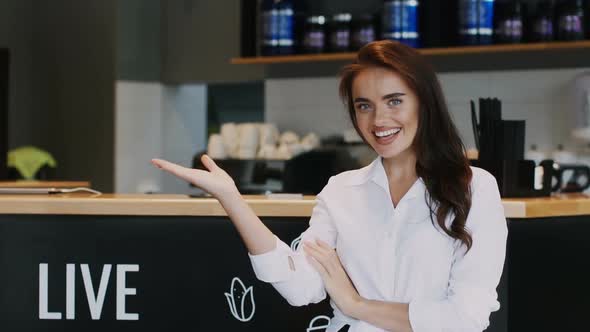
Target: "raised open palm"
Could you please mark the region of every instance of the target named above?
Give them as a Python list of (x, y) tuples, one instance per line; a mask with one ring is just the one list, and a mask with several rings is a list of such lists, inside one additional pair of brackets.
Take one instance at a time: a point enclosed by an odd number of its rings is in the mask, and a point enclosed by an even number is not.
[(222, 169), (207, 155), (202, 155), (201, 161), (207, 170), (194, 169), (185, 167), (160, 159), (152, 159), (151, 161), (153, 165), (189, 182), (214, 196), (214, 197), (218, 198), (223, 195), (237, 192), (236, 186), (232, 178)]

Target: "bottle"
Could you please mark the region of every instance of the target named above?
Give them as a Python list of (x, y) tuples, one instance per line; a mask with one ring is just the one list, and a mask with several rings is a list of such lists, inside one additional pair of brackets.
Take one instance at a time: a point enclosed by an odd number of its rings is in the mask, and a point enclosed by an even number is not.
[(567, 0), (561, 4), (557, 22), (557, 35), (559, 40), (567, 41), (580, 40), (585, 38), (584, 28), (585, 24), (584, 19), (584, 15), (583, 0)]
[(275, 2), (277, 7), (278, 17), (278, 54), (293, 54), (295, 50), (295, 10), (293, 0), (280, 0)]
[(498, 21), (495, 36), (496, 43), (519, 43), (523, 41), (523, 28), (522, 5), (520, 1), (517, 0), (504, 5), (502, 12), (501, 17)]
[(278, 6), (274, 0), (262, 0), (260, 10), (261, 24), (261, 51), (262, 55), (274, 55), (278, 54), (279, 36), (279, 27), (278, 20), (279, 22)]
[(418, 27), (418, 15), (419, 1), (415, 0), (403, 0), (401, 6), (401, 37), (400, 42), (404, 43), (409, 46), (416, 48), (419, 47), (419, 39), (420, 37)]
[(550, 41), (554, 40), (554, 27), (553, 23), (554, 17), (554, 4), (553, 0), (543, 0), (538, 3), (532, 25), (532, 31), (531, 40), (535, 42), (543, 42)]
[(304, 53), (320, 53), (324, 52), (325, 48), (326, 38), (325, 26), (326, 20), (324, 16), (318, 15), (314, 15), (307, 17), (304, 32), (303, 43)]
[(415, 0), (384, 0), (384, 6), (382, 22), (382, 39), (388, 39), (397, 40), (412, 47), (419, 47), (418, 12), (419, 1)]
[(350, 13), (340, 13), (333, 15), (329, 29), (328, 48), (330, 52), (346, 52), (350, 50), (351, 19), (352, 17)]
[(493, 40), (493, 33), (494, 11), (494, 0), (478, 0), (477, 9), (478, 10), (477, 17), (477, 26), (478, 44), (483, 45), (487, 45), (492, 44)]
[(382, 25), (381, 38), (384, 39), (396, 40), (400, 40), (402, 36), (402, 21), (401, 23), (402, 15), (401, 10), (402, 4), (402, 0), (385, 0), (384, 3), (382, 19)]
[(465, 45), (485, 45), (492, 44), (494, 12), (494, 0), (459, 0), (459, 35), (461, 43)]
[(366, 44), (374, 41), (376, 37), (376, 33), (372, 15), (368, 14), (364, 14), (353, 20), (352, 24), (351, 41), (351, 50), (355, 51), (359, 49)]
[(460, 43), (464, 45), (478, 45), (478, 0), (459, 0), (459, 33)]

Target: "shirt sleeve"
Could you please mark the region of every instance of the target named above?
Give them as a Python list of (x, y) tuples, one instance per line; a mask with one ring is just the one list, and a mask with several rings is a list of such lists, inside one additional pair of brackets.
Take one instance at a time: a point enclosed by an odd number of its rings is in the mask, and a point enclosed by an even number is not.
[[(311, 265), (307, 260), (301, 246), (295, 251), (277, 237), (276, 239), (276, 247), (271, 251), (263, 254), (255, 255), (248, 254), (257, 278), (262, 281), (271, 283), (274, 288), (293, 306), (300, 306), (320, 302), (327, 296), (321, 276)], [(301, 236), (301, 242), (320, 239), (335, 248), (336, 232), (329, 214), (324, 197), (324, 189), (316, 198), (316, 204), (313, 210), (308, 229)], [(289, 258), (293, 261), (293, 270), (290, 265)]]
[(485, 171), (474, 185), (472, 197), (472, 205), (468, 215), (466, 224), (473, 240), (472, 248), (466, 253), (465, 246), (460, 243), (456, 247), (450, 275), (447, 297), (441, 300), (423, 299), (415, 299), (409, 303), (409, 315), (410, 323), (414, 332), (444, 332), (458, 331), (481, 332), (488, 327), (490, 313), (499, 309), (496, 290), (501, 276), (506, 252), (507, 226), (504, 211), (495, 178)]

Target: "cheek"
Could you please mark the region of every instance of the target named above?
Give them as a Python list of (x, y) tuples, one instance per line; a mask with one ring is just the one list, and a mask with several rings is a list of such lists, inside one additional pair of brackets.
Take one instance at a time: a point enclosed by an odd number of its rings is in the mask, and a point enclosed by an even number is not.
[(413, 112), (409, 112), (405, 118), (404, 120), (406, 124), (407, 127), (412, 128), (412, 130), (416, 130), (418, 126), (418, 110), (414, 110)]
[(368, 115), (366, 114), (358, 114), (357, 112), (356, 119), (357, 125), (361, 131), (365, 132), (369, 128), (370, 124), (370, 120)]

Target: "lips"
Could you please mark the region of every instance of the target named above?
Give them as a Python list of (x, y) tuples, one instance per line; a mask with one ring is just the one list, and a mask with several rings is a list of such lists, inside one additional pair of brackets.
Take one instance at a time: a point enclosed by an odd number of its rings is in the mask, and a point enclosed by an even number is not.
[(397, 127), (393, 128), (381, 128), (373, 130), (373, 136), (378, 144), (384, 145), (389, 144), (396, 139), (400, 132), (401, 132), (401, 128)]

